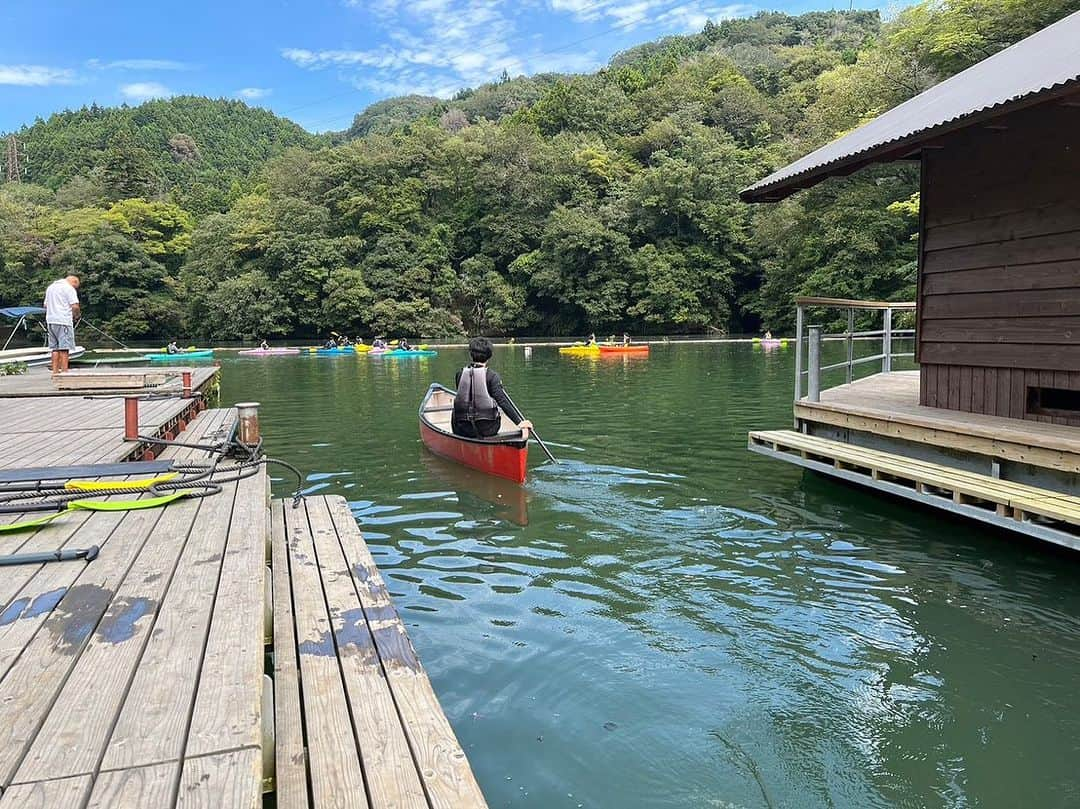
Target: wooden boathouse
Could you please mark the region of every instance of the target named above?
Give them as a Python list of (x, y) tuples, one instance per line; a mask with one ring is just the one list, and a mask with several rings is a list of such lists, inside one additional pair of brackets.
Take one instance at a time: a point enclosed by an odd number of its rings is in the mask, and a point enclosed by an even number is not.
[[(222, 469), (235, 462), (222, 449), (236, 446), (236, 409), (207, 409), (203, 393), (214, 385), (218, 370), (202, 369), (123, 369), (77, 380), (111, 386), (94, 391), (69, 390), (46, 372), (0, 378), (0, 740), (0, 809), (260, 809), (266, 805), (285, 809), (484, 809), (483, 796), (345, 500), (340, 497), (271, 500), (266, 466), (250, 462), (242, 476)], [(168, 466), (196, 486), (216, 482), (217, 492), (142, 509), (132, 505), (149, 496), (146, 488), (84, 496), (124, 509), (55, 511), (45, 524), (20, 492), (74, 476), (94, 484), (129, 485), (149, 473), (137, 457)], [(125, 388), (129, 380), (163, 377), (152, 390)], [(195, 466), (213, 470), (208, 477), (181, 471)], [(127, 403), (140, 399), (133, 421)]]
[[(1076, 13), (941, 83), (745, 189), (740, 196), (747, 202), (770, 202), (873, 163), (918, 160), (921, 170), (917, 301), (902, 303), (799, 299), (794, 431), (752, 432), (749, 448), (825, 473), (1080, 550), (1080, 245), (1080, 13)], [(894, 363), (911, 340), (917, 371), (896, 371)], [(855, 330), (872, 312), (882, 315), (881, 329)], [(856, 380), (856, 366), (869, 362), (882, 373)], [(866, 340), (881, 340), (879, 353), (857, 357)], [(914, 309), (912, 320), (898, 331), (893, 318)], [(830, 335), (821, 324), (846, 322), (848, 327)], [(840, 362), (823, 361), (835, 349), (844, 355)], [(829, 375), (843, 372), (840, 384), (829, 388)]]

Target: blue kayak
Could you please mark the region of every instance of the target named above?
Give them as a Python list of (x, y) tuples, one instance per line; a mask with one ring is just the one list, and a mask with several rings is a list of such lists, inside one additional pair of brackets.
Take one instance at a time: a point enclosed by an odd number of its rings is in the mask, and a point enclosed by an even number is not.
[(434, 350), (424, 349), (405, 350), (399, 349), (395, 349), (381, 352), (371, 351), (368, 355), (375, 356), (398, 358), (411, 357), (421, 357), (436, 356), (438, 352)]

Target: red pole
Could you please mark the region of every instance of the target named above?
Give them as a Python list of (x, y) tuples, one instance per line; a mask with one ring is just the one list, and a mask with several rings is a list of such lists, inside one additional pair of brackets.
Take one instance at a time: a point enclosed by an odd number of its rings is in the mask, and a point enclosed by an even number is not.
[(192, 372), (189, 370), (182, 372), (183, 398), (191, 398), (192, 394)]
[(138, 397), (133, 396), (125, 397), (124, 439), (130, 441), (137, 440), (139, 432), (138, 401)]

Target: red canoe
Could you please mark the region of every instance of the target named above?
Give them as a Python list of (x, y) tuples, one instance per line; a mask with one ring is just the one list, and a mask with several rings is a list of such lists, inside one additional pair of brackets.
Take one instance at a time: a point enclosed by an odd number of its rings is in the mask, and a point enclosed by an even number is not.
[(425, 446), (435, 454), (487, 473), (521, 483), (525, 482), (528, 443), (522, 439), (521, 432), (511, 420), (503, 415), (502, 431), (493, 438), (473, 439), (455, 435), (451, 432), (451, 419), (455, 392), (436, 383), (431, 385), (419, 408), (420, 435)]
[(599, 348), (601, 355), (616, 354), (649, 354), (649, 344), (609, 345), (600, 344)]

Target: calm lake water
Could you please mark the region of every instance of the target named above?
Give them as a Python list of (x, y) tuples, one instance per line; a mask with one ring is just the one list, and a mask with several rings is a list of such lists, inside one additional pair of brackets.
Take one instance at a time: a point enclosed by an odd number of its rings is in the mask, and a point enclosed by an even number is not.
[(837, 484), (745, 451), (747, 430), (789, 426), (793, 349), (766, 354), (745, 344), (654, 347), (650, 360), (562, 359), (553, 348), (499, 348), (494, 359), (512, 395), (565, 463), (553, 467), (534, 446), (526, 487), (501, 486), (429, 456), (418, 440), (416, 407), (431, 380), (451, 384), (465, 352), (444, 349), (436, 359), (404, 361), (314, 357), (224, 360), (222, 402), (260, 399), (269, 452), (301, 466), (311, 491), (347, 497), (492, 807), (1066, 807), (1080, 804), (1080, 559)]

